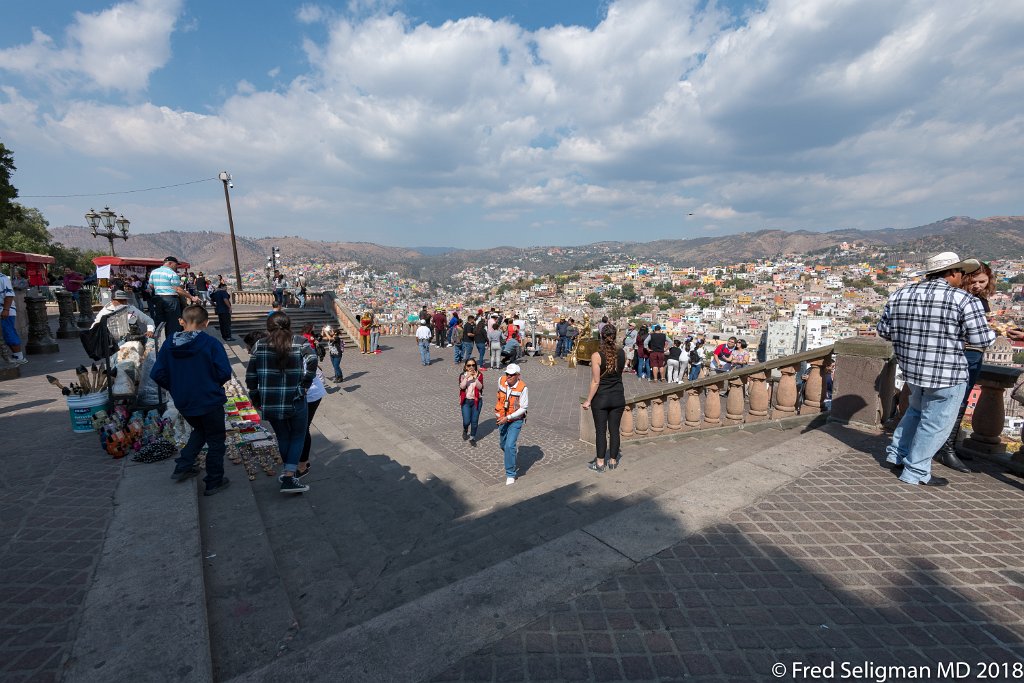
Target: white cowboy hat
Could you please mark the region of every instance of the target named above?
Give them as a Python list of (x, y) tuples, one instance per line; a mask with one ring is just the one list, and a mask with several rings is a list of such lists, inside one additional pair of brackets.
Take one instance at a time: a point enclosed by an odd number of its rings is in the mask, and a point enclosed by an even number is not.
[(974, 272), (982, 266), (979, 261), (975, 259), (969, 259), (961, 260), (959, 256), (953, 252), (943, 252), (927, 258), (925, 262), (924, 274), (930, 274), (947, 270), (956, 269), (960, 269), (969, 274)]

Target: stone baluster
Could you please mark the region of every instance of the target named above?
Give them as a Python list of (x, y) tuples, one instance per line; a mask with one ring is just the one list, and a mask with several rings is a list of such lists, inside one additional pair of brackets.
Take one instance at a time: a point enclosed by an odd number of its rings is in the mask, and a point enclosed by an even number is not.
[(89, 288), (83, 287), (78, 292), (79, 317), (77, 322), (78, 328), (90, 328), (94, 319), (92, 311), (92, 293)]
[(819, 413), (824, 411), (827, 387), (824, 376), (825, 358), (819, 358), (809, 361), (808, 375), (804, 389), (804, 399), (801, 410), (802, 413)]
[(621, 437), (628, 438), (634, 436), (634, 428), (633, 409), (631, 405), (626, 404), (620, 426), (620, 433)]
[(718, 382), (706, 386), (707, 393), (705, 397), (703, 429), (713, 428), (721, 426), (721, 395), (722, 383)]
[(857, 337), (838, 340), (834, 346), (836, 358), (833, 399), (827, 420), (878, 434), (891, 413), (896, 395), (894, 383), (895, 371), (892, 344), (878, 338)]
[(59, 347), (52, 337), (49, 328), (46, 306), (46, 299), (41, 296), (26, 296), (25, 300), (28, 319), (28, 341), (25, 347), (25, 351), (30, 354), (46, 354), (59, 352)]
[(747, 417), (747, 422), (757, 422), (767, 420), (770, 403), (769, 391), (767, 383), (767, 374), (764, 370), (753, 374), (748, 377), (749, 383), (749, 407)]
[(735, 377), (728, 380), (729, 392), (726, 401), (726, 409), (725, 424), (730, 425), (742, 424), (744, 420), (744, 382), (742, 377)]
[(799, 365), (791, 365), (780, 368), (782, 377), (778, 384), (775, 409), (772, 412), (772, 419), (778, 419), (795, 416), (796, 412), (797, 392), (796, 383), (796, 375), (799, 369)]
[(75, 338), (79, 337), (81, 331), (76, 325), (74, 313), (74, 303), (71, 293), (61, 289), (54, 294), (57, 301), (59, 314), (57, 337), (61, 339)]
[(649, 414), (646, 402), (642, 401), (634, 404), (634, 431), (636, 435), (642, 437), (648, 435), (650, 422), (649, 419)]
[(665, 429), (665, 414), (664, 399), (660, 397), (652, 399), (650, 410), (651, 420), (651, 424), (650, 428), (655, 436), (662, 434)]
[(968, 453), (985, 457), (997, 456), (1005, 457), (1006, 447), (1001, 438), (1004, 425), (1005, 411), (1004, 397), (1007, 390), (1013, 387), (1020, 373), (1016, 368), (983, 365), (977, 381), (981, 391), (971, 419), (972, 434), (962, 442), (960, 449)]
[(675, 393), (668, 396), (667, 423), (667, 429), (670, 431), (680, 431), (682, 428), (682, 408), (679, 394)]
[(689, 431), (699, 429), (701, 425), (701, 404), (700, 400), (701, 388), (690, 387), (686, 392), (685, 420), (683, 426), (683, 431)]

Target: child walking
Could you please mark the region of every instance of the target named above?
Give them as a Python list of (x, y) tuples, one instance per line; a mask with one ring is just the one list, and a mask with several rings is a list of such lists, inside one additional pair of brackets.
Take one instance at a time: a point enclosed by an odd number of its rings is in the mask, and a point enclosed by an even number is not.
[(182, 312), (180, 322), (183, 330), (175, 333), (170, 340), (162, 345), (150, 377), (160, 386), (169, 392), (177, 409), (192, 428), (191, 436), (176, 460), (171, 479), (181, 482), (198, 474), (197, 456), (204, 444), (208, 446), (204, 495), (214, 495), (228, 486), (230, 481), (224, 474), (225, 435), (224, 406), (226, 398), (223, 386), (232, 376), (231, 368), (223, 345), (205, 332), (209, 322), (207, 310), (202, 305), (189, 305)]

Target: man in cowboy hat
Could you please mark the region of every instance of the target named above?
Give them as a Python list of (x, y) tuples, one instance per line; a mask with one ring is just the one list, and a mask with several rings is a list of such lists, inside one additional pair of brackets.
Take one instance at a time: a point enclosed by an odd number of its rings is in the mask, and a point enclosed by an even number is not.
[(954, 252), (944, 252), (928, 258), (925, 263), (925, 280), (901, 288), (889, 298), (877, 327), (879, 336), (892, 342), (897, 359), (910, 390), (909, 408), (901, 420), (887, 449), (887, 460), (904, 483), (943, 486), (949, 481), (931, 475), (932, 457), (947, 437), (957, 416), (968, 378), (964, 343), (983, 348), (992, 345), (996, 335), (989, 327), (980, 301), (960, 288), (964, 276), (979, 269), (981, 264), (975, 259), (961, 260)]

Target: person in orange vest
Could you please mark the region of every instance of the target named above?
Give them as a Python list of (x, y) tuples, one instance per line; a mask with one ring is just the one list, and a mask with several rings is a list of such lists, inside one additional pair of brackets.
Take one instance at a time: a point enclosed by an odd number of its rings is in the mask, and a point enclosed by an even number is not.
[(506, 477), (506, 485), (515, 484), (517, 476), (517, 442), (522, 426), (526, 419), (528, 404), (528, 390), (525, 383), (522, 379), (520, 366), (512, 362), (506, 367), (505, 372), (498, 381), (497, 399), (495, 409), (496, 423), (499, 428), (499, 445), (504, 453), (504, 462)]

